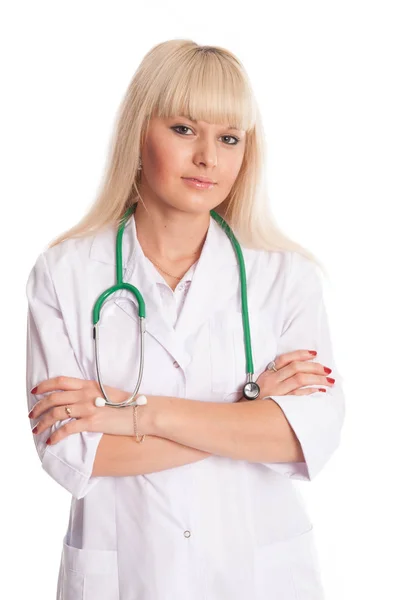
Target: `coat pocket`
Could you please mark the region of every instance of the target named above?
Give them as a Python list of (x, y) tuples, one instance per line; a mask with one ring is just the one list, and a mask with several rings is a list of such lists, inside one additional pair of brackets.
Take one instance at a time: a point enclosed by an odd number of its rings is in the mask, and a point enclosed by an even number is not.
[(294, 537), (255, 548), (254, 556), (255, 600), (264, 600), (270, 596), (276, 600), (325, 600), (318, 559), (312, 528)]
[(119, 600), (119, 588), (117, 554), (117, 550), (97, 550), (81, 549), (68, 545), (64, 536), (62, 555), (60, 591), (60, 596), (58, 600)]

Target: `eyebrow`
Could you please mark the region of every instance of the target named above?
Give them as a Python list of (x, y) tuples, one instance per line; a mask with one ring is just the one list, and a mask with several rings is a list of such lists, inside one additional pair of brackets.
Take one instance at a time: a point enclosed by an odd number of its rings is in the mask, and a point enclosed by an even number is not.
[[(198, 122), (196, 119), (192, 119), (191, 117), (185, 115), (181, 115), (185, 118), (186, 118), (191, 121), (195, 123), (199, 123)], [(241, 131), (240, 129), (234, 127), (229, 125), (226, 129), (230, 130)], [(222, 127), (225, 127), (223, 124)]]

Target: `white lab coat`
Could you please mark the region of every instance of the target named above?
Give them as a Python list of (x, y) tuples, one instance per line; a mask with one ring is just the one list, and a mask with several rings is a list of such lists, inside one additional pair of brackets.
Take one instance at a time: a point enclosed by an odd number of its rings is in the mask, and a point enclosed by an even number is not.
[[(274, 396), (300, 441), (306, 463), (254, 463), (215, 455), (188, 465), (144, 475), (121, 477), (90, 477), (102, 432), (76, 432), (51, 447), (44, 444), (51, 430), (33, 436), (43, 469), (72, 495), (69, 525), (63, 540), (57, 594), (59, 600), (322, 600), (323, 594), (313, 534), (313, 526), (294, 480), (310, 481), (320, 472), (338, 446), (344, 418), (344, 400), (340, 376), (334, 361), (322, 291), (321, 276), (312, 262), (293, 251), (277, 252), (243, 249), (247, 273), (248, 300), (255, 373), (257, 378), (271, 360), (283, 353), (298, 349), (317, 349), (316, 361), (331, 367), (336, 386), (306, 396)], [(163, 313), (160, 294), (136, 237), (135, 220), (129, 220), (123, 238), (124, 279), (139, 288), (146, 302), (147, 327), (144, 371), (140, 393), (216, 402), (232, 402), (240, 397), (245, 378), (245, 364), (238, 265), (232, 243), (212, 217), (207, 237), (175, 329)], [(77, 240), (72, 238), (40, 254), (29, 275), (26, 289), (29, 304), (27, 342), (27, 392), (29, 409), (39, 397), (29, 391), (42, 380), (61, 375), (96, 380), (92, 327), (92, 308), (100, 293), (115, 283), (115, 230), (109, 227), (101, 233)], [(100, 358), (104, 384), (130, 391), (134, 389), (138, 374), (139, 345), (136, 303), (128, 300), (126, 291), (115, 293), (101, 311)], [(68, 422), (68, 418), (52, 427), (52, 431)]]

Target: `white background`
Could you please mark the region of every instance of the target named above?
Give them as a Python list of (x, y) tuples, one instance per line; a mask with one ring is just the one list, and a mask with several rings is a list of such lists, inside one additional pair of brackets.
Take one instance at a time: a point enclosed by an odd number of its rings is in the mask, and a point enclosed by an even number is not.
[(327, 600), (401, 597), (400, 564), (400, 351), (399, 234), (401, 127), (400, 57), (401, 53), (399, 3), (386, 1), (249, 1), (241, 3), (225, 0), (196, 3), (60, 1), (14, 2), (1, 5), (1, 194), (3, 213), (1, 242), (2, 400), (2, 568), (0, 596), (6, 598), (54, 599), (63, 536), (68, 524), (70, 495), (41, 469), (30, 431), (25, 390), (26, 279), (35, 260), (51, 239), (78, 221), (93, 201), (101, 178), (115, 112), (142, 57), (153, 45), (171, 38), (190, 38), (200, 44), (215, 44), (228, 48), (240, 58), (249, 74), (263, 115), (268, 150), (268, 191), (277, 220), (286, 233), (312, 250), (325, 264), (331, 276), (326, 295), (337, 363), (344, 380), (347, 408), (341, 447), (313, 482), (299, 482), (314, 523)]

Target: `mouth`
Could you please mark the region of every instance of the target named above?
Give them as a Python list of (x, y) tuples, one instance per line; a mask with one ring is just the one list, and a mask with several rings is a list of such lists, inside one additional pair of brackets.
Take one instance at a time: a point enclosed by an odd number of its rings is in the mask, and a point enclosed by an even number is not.
[(188, 185), (195, 189), (202, 190), (206, 190), (214, 188), (215, 183), (209, 180), (205, 181), (193, 178), (183, 178), (183, 179), (186, 183)]
[(200, 177), (196, 178), (192, 177), (184, 177), (183, 179), (195, 181), (202, 183), (209, 184), (213, 184), (217, 183), (207, 178)]

